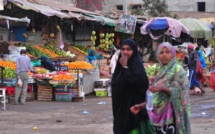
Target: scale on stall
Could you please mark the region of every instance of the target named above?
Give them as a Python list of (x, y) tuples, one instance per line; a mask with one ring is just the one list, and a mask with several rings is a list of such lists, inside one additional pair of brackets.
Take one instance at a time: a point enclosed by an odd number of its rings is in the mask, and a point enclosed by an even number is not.
[(96, 80), (94, 86), (94, 90), (96, 94), (96, 96), (102, 97), (103, 96), (111, 96), (110, 85), (111, 80), (109, 79), (98, 79), (100, 80)]

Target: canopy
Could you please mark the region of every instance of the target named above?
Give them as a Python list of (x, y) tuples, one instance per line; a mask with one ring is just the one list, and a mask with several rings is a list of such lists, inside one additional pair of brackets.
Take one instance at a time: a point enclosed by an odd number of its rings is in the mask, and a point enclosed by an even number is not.
[(160, 18), (158, 19), (157, 19), (151, 22), (150, 27), (150, 29), (155, 30), (166, 29), (168, 27), (168, 23), (166, 19), (162, 19)]
[(159, 39), (162, 35), (166, 34), (167, 35), (172, 36), (176, 38), (178, 38), (180, 37), (182, 32), (188, 35), (190, 34), (188, 29), (179, 21), (175, 19), (167, 17), (158, 17), (146, 22), (144, 22), (143, 25), (140, 30), (141, 30), (141, 34), (145, 35), (148, 34), (149, 34), (151, 38), (155, 40)]
[(208, 39), (212, 38), (212, 30), (209, 28), (208, 24), (202, 21), (195, 19), (190, 18), (186, 18), (184, 19), (180, 19), (179, 21), (185, 25), (189, 30), (190, 32), (190, 36), (193, 38), (203, 38)]

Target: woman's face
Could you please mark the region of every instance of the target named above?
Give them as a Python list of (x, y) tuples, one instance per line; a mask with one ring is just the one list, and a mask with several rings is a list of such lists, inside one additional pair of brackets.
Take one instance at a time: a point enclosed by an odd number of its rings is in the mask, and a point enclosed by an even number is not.
[(169, 63), (170, 62), (172, 58), (172, 54), (171, 53), (167, 47), (163, 47), (160, 53), (159, 52), (158, 58), (161, 63), (165, 65)]
[(126, 55), (128, 59), (132, 56), (133, 52), (133, 51), (130, 47), (129, 45), (123, 45), (120, 52), (121, 52), (121, 55)]

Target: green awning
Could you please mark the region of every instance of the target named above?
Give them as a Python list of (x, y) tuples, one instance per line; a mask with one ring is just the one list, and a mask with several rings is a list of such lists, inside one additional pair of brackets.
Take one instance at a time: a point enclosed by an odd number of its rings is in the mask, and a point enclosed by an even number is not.
[(105, 24), (111, 26), (115, 27), (117, 22), (117, 20), (112, 19), (102, 16), (98, 16), (90, 14), (86, 14), (85, 12), (85, 15), (89, 16), (98, 20), (99, 21), (104, 21)]
[(210, 26), (202, 21), (195, 19), (190, 18), (186, 18), (184, 19), (180, 19), (179, 21), (184, 24), (186, 28), (190, 31), (190, 36), (193, 38), (203, 38), (208, 39), (212, 38), (212, 30), (208, 27)]

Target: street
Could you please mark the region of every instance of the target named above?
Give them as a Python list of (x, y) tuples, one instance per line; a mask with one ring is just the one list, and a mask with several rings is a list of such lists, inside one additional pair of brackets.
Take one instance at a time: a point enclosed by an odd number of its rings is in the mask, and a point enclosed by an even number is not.
[[(0, 134), (112, 134), (112, 119), (113, 121), (112, 112), (111, 97), (96, 97), (91, 95), (86, 97), (85, 101), (81, 102), (52, 102), (30, 101), (25, 104), (27, 105), (17, 105), (7, 104), (7, 111), (0, 111)], [(205, 88), (206, 92), (203, 96), (199, 95), (191, 95), (191, 120), (192, 134), (214, 134), (215, 118), (215, 92), (209, 88)]]

